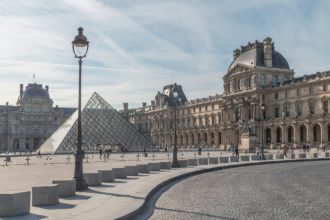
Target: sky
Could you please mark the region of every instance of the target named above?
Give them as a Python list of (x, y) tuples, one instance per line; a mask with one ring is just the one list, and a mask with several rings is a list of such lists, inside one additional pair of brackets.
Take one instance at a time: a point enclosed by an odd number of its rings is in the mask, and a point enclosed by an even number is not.
[(78, 60), (74, 58), (71, 42), (77, 34), (77, 28), (81, 26), (90, 43), (88, 54), (83, 61), (82, 74), (82, 96), (85, 103), (95, 90), (116, 109), (122, 109), (122, 102), (129, 102), (129, 108), (140, 107), (144, 101), (150, 104), (158, 91), (162, 91), (163, 86), (175, 82), (182, 85), (188, 100), (206, 97), (210, 95), (221, 94), (223, 90), (223, 78), (231, 62), (233, 50), (256, 40), (261, 41), (269, 35), (275, 43), (275, 49), (287, 59), (291, 69), (295, 69), (295, 76), (330, 70), (330, 27), (330, 1), (295, 0), (180, 0), (103, 0), (13, 0), (9, 1), (0, 1), (0, 25), (1, 29), (0, 40), (0, 105), (8, 103), (15, 106), (19, 93), (19, 84), (38, 83), (49, 86), (49, 93), (55, 104), (64, 107), (77, 107), (78, 83)]

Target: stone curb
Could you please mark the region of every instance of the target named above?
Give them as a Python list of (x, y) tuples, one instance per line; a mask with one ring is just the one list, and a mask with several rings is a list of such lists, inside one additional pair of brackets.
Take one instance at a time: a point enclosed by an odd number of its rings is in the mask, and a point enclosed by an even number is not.
[(152, 198), (155, 194), (163, 188), (172, 183), (180, 181), (186, 178), (201, 174), (215, 171), (225, 169), (235, 168), (247, 166), (262, 165), (266, 164), (283, 163), (297, 162), (316, 161), (323, 161), (330, 160), (330, 158), (312, 158), (308, 159), (296, 159), (282, 160), (276, 161), (278, 160), (262, 161), (256, 162), (238, 163), (230, 164), (223, 166), (219, 166), (193, 171), (176, 176), (169, 179), (159, 184), (152, 189), (147, 195), (143, 203), (140, 207), (133, 211), (125, 215), (118, 218), (116, 219), (121, 220), (125, 220), (136, 219), (137, 216), (142, 214), (145, 210), (147, 206), (148, 200)]

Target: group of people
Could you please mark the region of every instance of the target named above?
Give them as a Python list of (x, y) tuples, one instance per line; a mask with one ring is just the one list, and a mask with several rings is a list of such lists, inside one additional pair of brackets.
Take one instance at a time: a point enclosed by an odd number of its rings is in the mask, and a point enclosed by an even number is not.
[(112, 152), (111, 149), (108, 149), (104, 150), (100, 149), (99, 152), (100, 159), (102, 159), (102, 157), (105, 158), (109, 159), (109, 157), (110, 157)]

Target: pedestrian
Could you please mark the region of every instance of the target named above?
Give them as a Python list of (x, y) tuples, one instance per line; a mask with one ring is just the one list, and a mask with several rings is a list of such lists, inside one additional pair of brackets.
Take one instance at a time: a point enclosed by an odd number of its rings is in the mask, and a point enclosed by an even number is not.
[(37, 158), (41, 158), (41, 153), (39, 149)]
[(287, 146), (284, 146), (283, 154), (287, 159), (287, 150), (288, 150)]
[(101, 148), (99, 151), (99, 156), (101, 160), (102, 158), (102, 156), (103, 152)]
[(237, 147), (236, 145), (235, 150), (236, 157), (239, 157), (239, 153), (238, 146)]

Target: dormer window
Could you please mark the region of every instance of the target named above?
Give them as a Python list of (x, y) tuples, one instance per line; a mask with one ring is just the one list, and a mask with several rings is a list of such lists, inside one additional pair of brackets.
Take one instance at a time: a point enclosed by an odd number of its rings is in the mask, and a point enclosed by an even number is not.
[(230, 80), (229, 87), (229, 92), (233, 92), (234, 90), (234, 81), (232, 80)]
[(244, 88), (244, 79), (240, 79), (239, 82), (239, 89), (241, 92)]
[(272, 84), (273, 86), (277, 86), (278, 82), (278, 77), (275, 75), (273, 75), (272, 78)]

